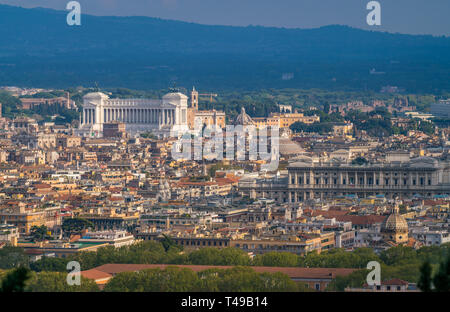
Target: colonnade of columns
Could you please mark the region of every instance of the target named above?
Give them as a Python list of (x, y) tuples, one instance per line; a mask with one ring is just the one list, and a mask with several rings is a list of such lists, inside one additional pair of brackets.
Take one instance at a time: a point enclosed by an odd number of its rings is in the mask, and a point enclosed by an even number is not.
[[(101, 121), (105, 123), (113, 121), (119, 121), (130, 124), (147, 124), (170, 125), (174, 125), (177, 123), (175, 109), (145, 108), (104, 108), (100, 117)], [(98, 122), (96, 119), (96, 113), (95, 109), (83, 109), (81, 116), (82, 117), (81, 124), (94, 124)]]
[(410, 186), (430, 186), (435, 184), (432, 172), (406, 172), (400, 172), (396, 174), (392, 172), (385, 172), (381, 171), (377, 172), (339, 172), (336, 174), (330, 173), (326, 175), (322, 173), (318, 175), (311, 171), (306, 172), (289, 172), (289, 185), (307, 185), (311, 186), (316, 185), (330, 186), (335, 185), (348, 185), (366, 187), (387, 186), (391, 187)]

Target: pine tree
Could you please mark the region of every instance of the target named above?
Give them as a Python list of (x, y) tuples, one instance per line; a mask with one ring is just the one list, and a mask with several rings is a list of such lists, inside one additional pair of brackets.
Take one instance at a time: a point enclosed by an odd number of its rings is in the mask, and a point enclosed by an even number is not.
[(430, 292), (431, 290), (431, 282), (432, 278), (431, 277), (431, 273), (432, 269), (430, 264), (429, 261), (425, 261), (422, 265), (420, 269), (420, 277), (417, 286), (424, 292)]
[(433, 281), (437, 292), (449, 292), (450, 290), (450, 256), (449, 254), (446, 261), (441, 262), (438, 273), (434, 276)]

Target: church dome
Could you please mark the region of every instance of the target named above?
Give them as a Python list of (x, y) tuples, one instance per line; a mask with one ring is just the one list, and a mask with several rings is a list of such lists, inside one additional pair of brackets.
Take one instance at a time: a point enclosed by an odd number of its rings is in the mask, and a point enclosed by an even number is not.
[(245, 109), (243, 106), (241, 109), (241, 114), (238, 115), (235, 120), (234, 125), (244, 125), (242, 126), (251, 125), (255, 125), (255, 123), (251, 117), (247, 114), (246, 115)]
[(408, 231), (408, 225), (404, 217), (399, 214), (397, 209), (391, 215), (390, 214), (383, 223), (382, 226), (382, 230), (383, 232), (396, 233), (407, 233)]
[(304, 151), (302, 147), (297, 143), (288, 138), (283, 138), (283, 137), (279, 139), (279, 151), (281, 155), (285, 155), (287, 156), (292, 155), (296, 155), (304, 153)]

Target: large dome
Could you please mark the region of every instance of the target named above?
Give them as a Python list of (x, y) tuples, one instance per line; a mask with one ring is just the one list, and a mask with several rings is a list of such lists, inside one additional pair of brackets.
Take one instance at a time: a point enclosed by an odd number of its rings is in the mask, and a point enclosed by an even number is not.
[(247, 114), (246, 115), (245, 109), (243, 106), (241, 109), (241, 114), (238, 115), (235, 120), (234, 125), (244, 125), (242, 126), (251, 125), (255, 125), (255, 123), (251, 117)]
[(304, 153), (304, 151), (302, 147), (297, 143), (288, 138), (280, 138), (279, 141), (279, 151), (281, 155), (289, 156), (292, 155), (296, 155)]
[(408, 225), (404, 217), (399, 214), (398, 211), (394, 211), (390, 216), (386, 218), (382, 225), (382, 230), (383, 232), (396, 233), (407, 233), (408, 231)]

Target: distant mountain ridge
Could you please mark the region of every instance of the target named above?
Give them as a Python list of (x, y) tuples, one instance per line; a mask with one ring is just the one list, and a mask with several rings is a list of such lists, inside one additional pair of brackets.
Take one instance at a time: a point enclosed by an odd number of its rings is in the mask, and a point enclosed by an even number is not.
[[(410, 91), (421, 91), (450, 90), (450, 38), (444, 37), (406, 35), (367, 31), (343, 26), (328, 26), (315, 29), (291, 29), (258, 27), (213, 26), (145, 17), (102, 17), (82, 14), (82, 26), (67, 26), (66, 21), (67, 12), (41, 8), (31, 9), (0, 5), (0, 86), (5, 84), (61, 87), (79, 85), (91, 85), (96, 80), (104, 87), (157, 88), (166, 87), (172, 82), (188, 86), (194, 84), (200, 85), (203, 89), (238, 88), (268, 88), (317, 87), (343, 89), (368, 89), (377, 90), (384, 85), (397, 85)], [(387, 73), (382, 75), (370, 75), (371, 68)]]

